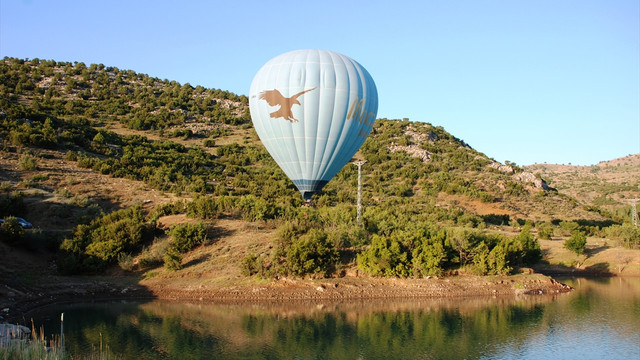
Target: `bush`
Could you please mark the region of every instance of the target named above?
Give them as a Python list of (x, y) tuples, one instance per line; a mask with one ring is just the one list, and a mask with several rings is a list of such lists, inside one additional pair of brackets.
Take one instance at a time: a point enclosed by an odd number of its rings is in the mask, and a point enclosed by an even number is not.
[(17, 245), (21, 243), (24, 238), (25, 234), (24, 229), (20, 225), (17, 218), (11, 216), (4, 219), (5, 220), (0, 226), (0, 239), (4, 242), (10, 245)]
[(505, 275), (511, 273), (513, 267), (509, 265), (509, 259), (511, 251), (511, 246), (512, 241), (509, 239), (505, 239), (499, 242), (490, 252), (488, 258), (488, 273), (495, 275)]
[(163, 257), (164, 261), (164, 265), (167, 270), (174, 271), (180, 270), (182, 267), (182, 256), (179, 250), (171, 245)]
[(622, 225), (615, 225), (610, 227), (606, 229), (606, 235), (613, 240), (617, 240), (626, 247), (632, 249), (640, 247), (640, 228), (633, 227), (631, 224), (624, 224)]
[(20, 157), (19, 162), (19, 166), (21, 170), (32, 171), (37, 170), (37, 163), (36, 158), (28, 154), (25, 154)]
[(246, 276), (250, 276), (254, 275), (259, 272), (258, 271), (257, 262), (257, 257), (253, 254), (248, 254), (243, 260), (241, 266), (241, 271), (242, 275)]
[(357, 255), (357, 263), (359, 268), (368, 273), (375, 276), (398, 277), (407, 277), (411, 273), (409, 265), (410, 263), (408, 253), (402, 244), (396, 240), (383, 237), (375, 234), (372, 238), (372, 244), (368, 249)]
[(413, 257), (412, 261), (414, 273), (417, 276), (428, 276), (441, 275), (443, 271), (443, 266), (447, 259), (447, 255), (442, 242), (437, 240), (433, 241), (424, 240), (420, 246), (415, 248), (412, 253)]
[(130, 254), (124, 253), (120, 253), (118, 256), (118, 264), (120, 268), (126, 271), (133, 271), (135, 266), (134, 265), (134, 259), (132, 255)]
[(532, 265), (536, 263), (542, 259), (542, 251), (538, 242), (534, 238), (530, 231), (531, 229), (531, 225), (527, 224), (522, 229), (519, 235), (515, 237), (515, 241), (517, 248), (515, 249), (518, 253), (518, 266), (523, 265)]
[(65, 155), (65, 160), (70, 161), (77, 161), (78, 159), (78, 157), (76, 153), (72, 151), (67, 151)]
[(572, 234), (564, 243), (564, 248), (565, 248), (579, 255), (583, 253), (586, 246), (586, 235), (582, 232), (576, 230)]
[(335, 265), (339, 258), (339, 254), (333, 243), (329, 241), (326, 233), (322, 230), (313, 228), (308, 233), (293, 241), (291, 245), (286, 251), (286, 262), (285, 267), (288, 272), (294, 275), (301, 276), (308, 274), (321, 274), (326, 277), (334, 271)]
[(544, 222), (537, 225), (536, 227), (538, 231), (538, 238), (540, 239), (547, 240), (551, 240), (552, 236), (554, 235), (553, 230), (553, 226), (552, 224), (548, 222)]
[(205, 241), (206, 237), (206, 228), (202, 223), (175, 225), (170, 228), (170, 235), (172, 238), (172, 243), (170, 248), (173, 248), (180, 253), (184, 253), (188, 252)]
[(87, 225), (78, 225), (74, 231), (73, 236), (64, 240), (60, 247), (62, 251), (59, 261), (59, 267), (62, 272), (67, 274), (80, 273), (94, 273), (102, 271), (105, 267), (116, 262), (120, 254), (124, 252), (132, 252), (138, 250), (142, 244), (149, 229), (146, 223), (141, 207), (132, 208), (120, 210), (106, 215), (93, 221)]

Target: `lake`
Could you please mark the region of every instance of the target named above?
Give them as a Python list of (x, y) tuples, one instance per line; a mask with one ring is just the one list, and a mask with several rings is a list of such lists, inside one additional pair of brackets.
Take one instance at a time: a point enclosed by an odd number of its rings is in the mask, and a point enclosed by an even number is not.
[(36, 327), (43, 326), (47, 334), (60, 334), (60, 313), (64, 312), (65, 347), (74, 354), (85, 353), (102, 348), (124, 359), (447, 359), (640, 359), (640, 278), (570, 278), (559, 280), (575, 288), (572, 293), (552, 295), (532, 295), (513, 298), (484, 298), (404, 300), (400, 299), (371, 300), (354, 302), (219, 304), (183, 303), (161, 301), (141, 302), (125, 301), (57, 306), (33, 315)]

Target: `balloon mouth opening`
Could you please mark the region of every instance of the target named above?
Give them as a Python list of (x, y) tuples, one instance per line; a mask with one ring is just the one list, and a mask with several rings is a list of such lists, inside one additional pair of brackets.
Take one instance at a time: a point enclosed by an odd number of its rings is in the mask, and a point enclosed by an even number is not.
[(304, 200), (311, 200), (312, 196), (317, 192), (318, 192), (326, 185), (328, 181), (324, 180), (305, 180), (300, 179), (296, 180), (292, 180), (300, 192)]

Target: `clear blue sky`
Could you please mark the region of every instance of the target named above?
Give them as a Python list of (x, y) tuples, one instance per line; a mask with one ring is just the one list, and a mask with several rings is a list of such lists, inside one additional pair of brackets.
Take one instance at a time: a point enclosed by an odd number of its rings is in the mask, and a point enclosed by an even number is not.
[(525, 165), (537, 162), (587, 165), (640, 152), (640, 0), (421, 1), (411, 0), (375, 1), (251, 1), (90, 1), (0, 0), (0, 56), (76, 61), (114, 66), (165, 79), (248, 94), (252, 77), (266, 61), (286, 51), (310, 48), (329, 49), (350, 56), (367, 68), (377, 83), (380, 104), (378, 117), (427, 122), (440, 126), (493, 159)]

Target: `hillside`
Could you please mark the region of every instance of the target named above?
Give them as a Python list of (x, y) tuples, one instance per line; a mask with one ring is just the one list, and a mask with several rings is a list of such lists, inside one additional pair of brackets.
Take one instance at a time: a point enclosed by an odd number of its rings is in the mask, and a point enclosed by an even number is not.
[[(188, 197), (196, 193), (246, 194), (250, 187), (235, 170), (243, 167), (243, 172), (255, 165), (271, 167), (267, 172), (276, 173), (278, 184), (294, 198), (293, 188), (265, 152), (251, 126), (246, 98), (223, 91), (158, 79), (102, 65), (33, 60), (4, 59), (2, 74), (3, 115), (13, 119), (15, 127), (29, 130), (21, 134), (14, 129), (3, 134), (5, 158), (16, 161), (24, 151), (11, 146), (25, 146), (42, 163), (54, 157), (62, 167), (77, 166), (95, 171), (83, 171), (86, 177), (102, 174), (114, 178), (126, 178), (144, 181), (150, 189), (181, 194), (189, 185), (179, 183), (188, 175), (192, 184), (195, 175), (205, 182), (203, 188), (182, 193)], [(598, 214), (584, 211), (569, 198), (553, 191), (544, 190), (540, 181), (517, 168), (496, 163), (439, 127), (423, 123), (381, 119), (376, 124), (375, 130), (356, 157), (368, 159), (368, 164), (364, 168), (365, 204), (373, 206), (389, 202), (432, 203), (436, 208), (479, 215), (508, 215), (510, 219), (550, 220), (555, 219), (601, 219)], [(126, 156), (123, 152), (135, 136), (164, 145), (175, 144), (177, 150), (210, 155), (201, 165), (209, 171), (172, 173), (169, 183), (154, 182), (153, 178), (162, 178), (163, 174), (129, 173), (138, 170), (130, 167), (114, 169), (114, 161), (104, 161), (105, 157), (120, 159)], [(354, 200), (353, 168), (346, 167), (317, 199), (320, 204), (334, 203), (339, 192), (341, 202)], [(4, 165), (5, 179), (18, 183), (34, 173), (7, 172), (8, 168)], [(55, 191), (57, 187), (69, 187), (57, 178), (37, 180)], [(69, 151), (86, 156), (88, 161), (70, 161), (66, 158)], [(82, 181), (95, 191), (101, 188), (99, 179), (93, 187), (88, 178)], [(118, 207), (121, 200), (108, 199)], [(105, 192), (99, 196), (110, 198), (110, 192)], [(262, 191), (264, 198), (273, 195)]]
[(499, 164), (438, 126), (404, 120), (378, 119), (356, 158), (368, 160), (363, 169), (363, 225), (356, 224), (356, 166), (346, 166), (314, 199), (314, 207), (304, 207), (299, 193), (268, 154), (251, 126), (246, 96), (156, 78), (103, 65), (6, 58), (0, 62), (0, 217), (20, 216), (32, 222), (35, 228), (24, 230), (7, 222), (1, 226), (0, 276), (5, 279), (6, 294), (29, 293), (37, 271), (22, 272), (22, 268), (50, 268), (53, 273), (126, 275), (124, 281), (150, 285), (170, 279), (176, 284), (186, 284), (206, 278), (209, 284), (235, 285), (283, 277), (334, 277), (338, 276), (417, 277), (462, 273), (477, 274), (507, 274), (537, 262), (543, 254), (535, 237), (561, 239), (578, 230), (594, 237), (610, 237), (610, 243), (636, 247), (640, 237), (598, 207), (587, 207), (555, 185), (549, 187), (543, 177), (511, 164)]
[(523, 167), (528, 171), (538, 174), (548, 181), (549, 185), (574, 198), (584, 205), (597, 206), (611, 211), (621, 216), (628, 215), (630, 210), (630, 199), (640, 198), (640, 153), (608, 161), (604, 161), (592, 166), (583, 166), (548, 164), (536, 164)]

